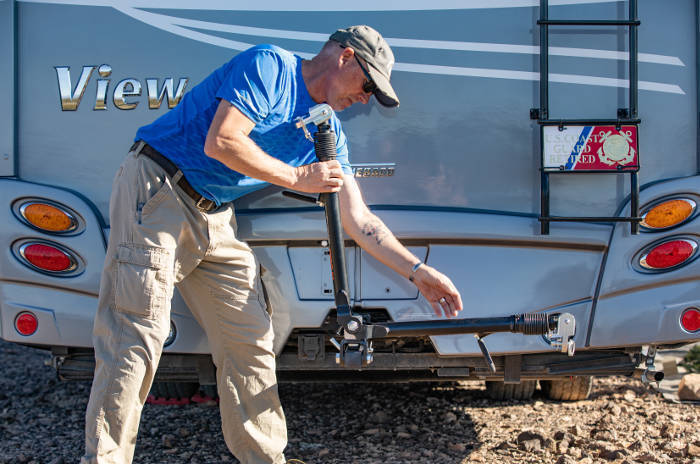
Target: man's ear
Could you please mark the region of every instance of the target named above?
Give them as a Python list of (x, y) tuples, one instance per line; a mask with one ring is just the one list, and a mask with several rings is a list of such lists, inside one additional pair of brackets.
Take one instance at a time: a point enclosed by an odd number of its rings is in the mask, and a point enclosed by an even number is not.
[(338, 63), (341, 67), (349, 62), (353, 60), (354, 54), (354, 50), (349, 47), (345, 47), (339, 56), (338, 61)]

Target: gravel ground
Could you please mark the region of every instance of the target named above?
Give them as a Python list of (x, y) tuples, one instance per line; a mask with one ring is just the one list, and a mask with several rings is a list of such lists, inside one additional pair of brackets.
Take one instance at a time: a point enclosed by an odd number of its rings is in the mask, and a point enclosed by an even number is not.
[[(495, 402), (488, 399), (480, 383), (359, 385), (337, 384), (281, 384), (280, 391), (288, 422), (290, 443), (285, 455), (308, 463), (555, 463), (700, 463), (700, 406), (670, 403), (637, 381), (624, 378), (597, 379), (590, 400), (573, 403), (557, 403), (545, 400), (538, 391), (532, 401)], [(89, 393), (89, 383), (59, 382), (52, 368), (43, 365), (49, 356), (44, 352), (0, 341), (0, 364), (4, 369), (0, 381), (0, 463), (73, 463), (78, 461), (83, 447), (83, 416)], [(134, 463), (237, 463), (227, 451), (219, 430), (218, 408), (213, 405), (160, 406), (147, 404), (144, 409)]]

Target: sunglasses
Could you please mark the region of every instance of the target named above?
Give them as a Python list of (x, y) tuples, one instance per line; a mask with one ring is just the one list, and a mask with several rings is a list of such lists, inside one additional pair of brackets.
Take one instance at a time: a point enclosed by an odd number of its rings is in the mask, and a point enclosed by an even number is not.
[(367, 70), (362, 64), (357, 55), (353, 55), (364, 74), (366, 79), (362, 86), (363, 91), (368, 94), (373, 94), (377, 89), (377, 85), (372, 79)]

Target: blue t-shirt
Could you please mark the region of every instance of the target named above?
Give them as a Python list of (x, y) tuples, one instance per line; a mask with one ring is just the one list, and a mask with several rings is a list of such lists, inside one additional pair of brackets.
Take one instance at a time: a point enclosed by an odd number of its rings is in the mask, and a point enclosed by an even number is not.
[[(219, 204), (229, 202), (270, 184), (234, 171), (204, 153), (205, 139), (220, 99), (227, 100), (256, 124), (249, 136), (266, 153), (292, 166), (299, 166), (316, 162), (313, 143), (305, 138), (303, 131), (294, 126), (294, 119), (308, 114), (309, 108), (316, 105), (309, 94), (303, 79), (301, 69), (301, 58), (273, 45), (260, 45), (244, 51), (215, 71), (185, 95), (178, 105), (149, 125), (140, 127), (134, 140), (143, 140), (177, 165), (193, 188), (205, 197)], [(330, 124), (336, 135), (337, 158), (346, 174), (351, 174), (348, 156), (347, 140), (337, 117), (334, 113)], [(313, 134), (317, 129), (311, 124), (308, 130)]]

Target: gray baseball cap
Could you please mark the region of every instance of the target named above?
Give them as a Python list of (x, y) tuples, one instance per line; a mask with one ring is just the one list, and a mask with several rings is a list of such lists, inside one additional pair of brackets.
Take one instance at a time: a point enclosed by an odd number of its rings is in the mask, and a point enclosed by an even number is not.
[(343, 29), (339, 29), (330, 36), (329, 40), (337, 42), (343, 46), (352, 48), (356, 54), (368, 64), (367, 70), (377, 87), (374, 94), (380, 104), (387, 107), (399, 107), (399, 100), (390, 83), (391, 71), (395, 61), (392, 50), (382, 36), (374, 29), (365, 25), (358, 25)]

